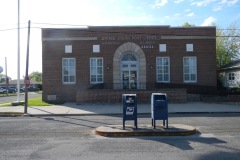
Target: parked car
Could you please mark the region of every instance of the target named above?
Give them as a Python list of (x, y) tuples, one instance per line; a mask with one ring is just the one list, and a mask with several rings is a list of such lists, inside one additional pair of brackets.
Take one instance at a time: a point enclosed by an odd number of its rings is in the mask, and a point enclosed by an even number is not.
[(17, 91), (16, 87), (12, 86), (9, 87), (9, 88), (14, 91), (17, 92)]
[[(41, 90), (39, 88), (30, 86), (29, 88), (28, 86), (28, 91), (31, 92), (37, 92)], [(25, 87), (22, 87), (20, 90), (20, 92), (25, 92)]]
[(25, 91), (25, 88), (20, 88), (20, 93), (21, 93)]
[(11, 87), (2, 86), (1, 89), (0, 93), (7, 93), (8, 90), (8, 93), (16, 93), (16, 89)]
[(6, 93), (6, 89), (0, 88), (0, 94), (2, 94)]

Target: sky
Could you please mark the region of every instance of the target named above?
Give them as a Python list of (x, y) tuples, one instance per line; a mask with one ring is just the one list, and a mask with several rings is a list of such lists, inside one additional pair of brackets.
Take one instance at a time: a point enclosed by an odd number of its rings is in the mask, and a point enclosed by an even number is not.
[[(35, 71), (42, 72), (42, 63), (41, 28), (78, 28), (88, 26), (114, 26), (159, 25), (182, 26), (183, 23), (187, 22), (196, 26), (207, 26), (216, 25), (220, 28), (225, 29), (232, 23), (240, 24), (240, 0), (19, 0), (20, 8), (20, 78), (25, 77), (26, 63), (27, 41), (27, 31), (28, 21), (31, 19), (29, 63), (29, 73)], [(6, 65), (7, 67), (7, 75), (13, 79), (17, 79), (18, 71), (18, 51), (17, 47), (18, 41), (17, 33), (18, 15), (18, 0), (0, 0), (0, 65), (4, 70), (2, 74), (6, 73)]]

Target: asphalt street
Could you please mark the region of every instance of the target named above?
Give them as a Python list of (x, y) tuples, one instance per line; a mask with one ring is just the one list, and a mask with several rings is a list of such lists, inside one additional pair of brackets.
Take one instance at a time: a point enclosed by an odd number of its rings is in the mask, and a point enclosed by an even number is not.
[[(227, 114), (220, 113), (216, 114), (169, 114), (169, 122), (174, 124), (179, 123), (193, 126), (197, 128), (198, 132), (197, 134), (190, 136), (158, 137), (140, 137), (108, 138), (95, 135), (93, 130), (97, 127), (105, 125), (114, 125), (122, 123), (122, 116), (101, 116), (97, 115), (87, 116), (53, 116), (23, 117), (0, 117), (0, 159), (78, 159), (91, 160), (95, 159), (102, 160), (111, 159), (118, 160), (123, 159), (144, 160), (163, 159), (170, 160), (174, 159), (181, 160), (185, 159), (202, 160), (209, 159), (224, 160), (228, 159), (235, 160), (239, 159), (240, 155), (240, 113), (235, 113)], [(149, 116), (143, 115), (138, 117), (138, 124), (149, 124), (151, 120)], [(132, 120), (128, 122), (129, 125), (133, 124)]]
[[(15, 96), (1, 96), (0, 99), (0, 104), (6, 103), (10, 103), (16, 101), (17, 101), (17, 95)], [(41, 96), (41, 94), (34, 92), (29, 92), (28, 95), (29, 98), (33, 98)], [(25, 99), (25, 95), (26, 94), (22, 93), (20, 95), (20, 101), (24, 101)]]

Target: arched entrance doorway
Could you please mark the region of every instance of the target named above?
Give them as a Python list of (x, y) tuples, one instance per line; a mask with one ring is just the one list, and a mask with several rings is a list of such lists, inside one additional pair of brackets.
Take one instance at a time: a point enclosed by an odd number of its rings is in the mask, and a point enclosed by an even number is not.
[(121, 70), (122, 88), (125, 89), (137, 89), (139, 85), (138, 84), (138, 74), (139, 70), (138, 68), (139, 64), (138, 63), (138, 59), (134, 52), (128, 52), (124, 53), (121, 59)]
[[(113, 59), (113, 77), (114, 89), (125, 89), (124, 83), (125, 85), (126, 83), (125, 82), (129, 81), (127, 86), (126, 84), (126, 89), (146, 89), (146, 60), (145, 55), (141, 47), (136, 44), (131, 42), (127, 42), (118, 47), (116, 51), (115, 52)], [(135, 83), (135, 88), (134, 86)]]

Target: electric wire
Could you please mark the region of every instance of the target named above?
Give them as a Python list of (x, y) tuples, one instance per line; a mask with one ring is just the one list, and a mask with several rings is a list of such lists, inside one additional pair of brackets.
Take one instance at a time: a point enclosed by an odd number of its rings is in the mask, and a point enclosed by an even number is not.
[[(79, 27), (80, 30), (81, 29), (84, 27), (84, 28), (88, 27), (87, 28), (95, 27), (97, 26), (88, 25), (84, 25), (66, 24), (48, 23), (31, 22), (31, 29), (44, 29), (49, 28), (45, 26), (58, 26), (75, 27)], [(221, 35), (217, 36), (210, 36), (208, 37), (223, 38), (236, 38), (240, 37), (240, 35), (230, 35), (226, 36), (224, 35)], [(101, 30), (102, 33), (117, 34), (129, 34), (129, 32), (125, 32), (121, 31), (122, 32), (116, 31), (105, 31)], [(0, 27), (0, 32), (7, 31), (17, 30), (19, 28), (7, 28), (1, 29), (1, 25)], [(146, 34), (150, 35), (154, 35), (150, 33), (136, 32), (135, 32), (130, 34), (142, 34), (146, 35)], [(50, 28), (53, 29), (71, 29), (73, 28), (66, 28), (59, 27), (55, 28)], [(219, 30), (240, 30), (240, 29), (216, 29)], [(92, 33), (96, 32), (100, 32), (98, 31), (89, 30), (88, 32), (92, 32)], [(20, 27), (21, 31), (23, 29), (27, 29), (27, 25), (26, 27)], [(21, 25), (25, 24), (26, 25), (28, 23), (21, 23)], [(113, 26), (116, 27), (125, 27), (123, 26)], [(177, 36), (185, 36), (183, 35), (174, 35)], [(111, 26), (104, 26), (107, 27), (113, 27)], [(153, 34), (156, 35), (161, 35), (159, 34)], [(16, 24), (11, 24), (14, 25), (18, 25)], [(7, 25), (2, 25), (5, 26), (9, 26)], [(73, 29), (79, 29), (78, 28), (76, 28)], [(202, 35), (198, 35), (196, 36), (200, 36)], [(186, 36), (191, 36), (189, 35), (188, 35)], [(204, 35), (203, 35), (201, 36), (206, 36)]]

